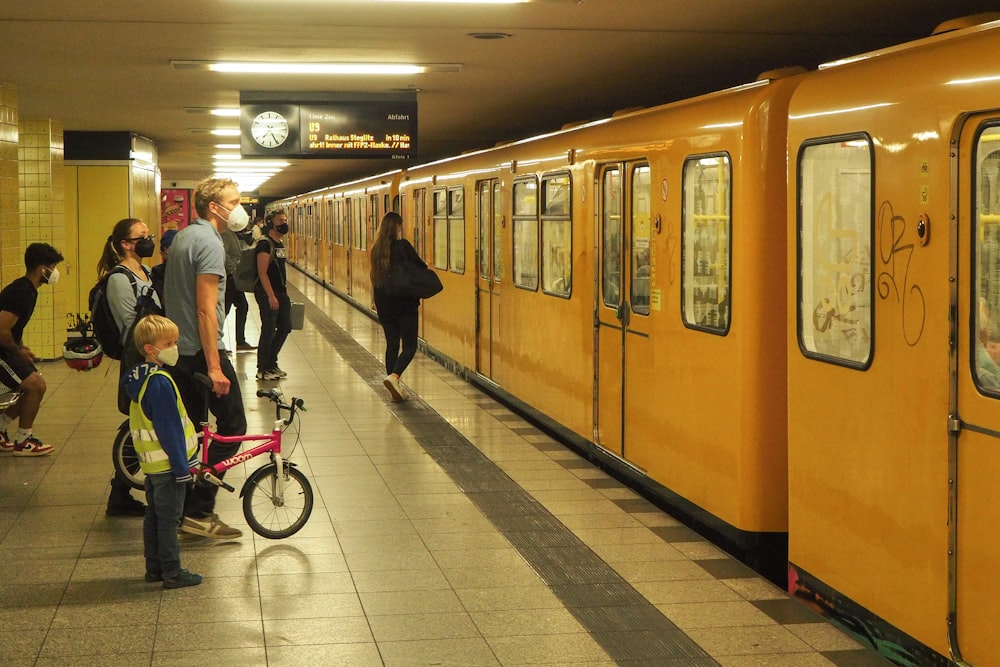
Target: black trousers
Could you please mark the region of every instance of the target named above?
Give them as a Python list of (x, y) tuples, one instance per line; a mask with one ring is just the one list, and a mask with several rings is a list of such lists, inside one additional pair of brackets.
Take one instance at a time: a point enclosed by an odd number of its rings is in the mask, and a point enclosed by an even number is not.
[(418, 310), (414, 309), (390, 314), (385, 316), (378, 314), (386, 337), (385, 365), (387, 375), (394, 373), (401, 376), (412, 360), (417, 350), (418, 327), (419, 323)]
[(236, 324), (235, 331), (237, 344), (242, 344), (247, 342), (245, 336), (245, 331), (249, 308), (245, 293), (236, 286), (234, 278), (232, 274), (228, 274), (225, 295), (225, 316), (228, 317), (231, 308), (234, 304), (236, 308)]
[[(197, 425), (207, 418), (205, 401), (207, 395), (208, 409), (216, 419), (216, 432), (221, 435), (242, 435), (246, 433), (247, 423), (239, 381), (235, 370), (226, 352), (219, 350), (221, 370), (231, 383), (229, 393), (220, 398), (194, 379), (194, 373), (207, 374), (207, 363), (203, 350), (192, 356), (180, 356), (176, 366), (170, 373), (176, 383), (189, 418)], [(199, 519), (214, 512), (215, 500), (218, 490), (216, 486), (198, 484), (185, 497), (184, 515)], [(208, 461), (212, 465), (232, 456), (239, 450), (240, 443), (225, 444), (213, 441), (209, 448)]]
[(264, 372), (278, 367), (278, 356), (291, 330), (290, 297), (285, 293), (275, 292), (279, 305), (278, 310), (272, 310), (268, 302), (268, 297), (259, 283), (254, 293), (260, 311), (261, 329), (257, 353), (257, 368), (259, 372)]

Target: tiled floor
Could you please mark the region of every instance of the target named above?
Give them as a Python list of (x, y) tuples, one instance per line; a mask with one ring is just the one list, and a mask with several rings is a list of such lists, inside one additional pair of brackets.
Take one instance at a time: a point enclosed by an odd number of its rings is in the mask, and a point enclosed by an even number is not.
[[(380, 382), (381, 331), (376, 323), (297, 274), (291, 280), (310, 302), (305, 330), (294, 332), (281, 356), (286, 394), (303, 397), (308, 408), (292, 458), (309, 477), (317, 496), (313, 516), (301, 533), (280, 542), (263, 539), (247, 529), (237, 495), (220, 492), (217, 510), (224, 520), (245, 530), (242, 540), (221, 543), (195, 537), (182, 539), (183, 565), (206, 576), (199, 587), (170, 591), (142, 582), (141, 519), (104, 516), (110, 470), (110, 445), (121, 418), (114, 407), (117, 364), (107, 361), (90, 373), (72, 373), (60, 362), (43, 365), (49, 388), (35, 432), (58, 448), (55, 455), (39, 459), (0, 459), (0, 665), (462, 665), (721, 665), (733, 667), (887, 664), (688, 529), (433, 361), (418, 355), (403, 381), (416, 397), (393, 405)], [(267, 402), (244, 390), (251, 430), (268, 430), (272, 416)], [(254, 352), (235, 355), (245, 388), (254, 388)], [(234, 469), (226, 479), (238, 481), (246, 473)]]

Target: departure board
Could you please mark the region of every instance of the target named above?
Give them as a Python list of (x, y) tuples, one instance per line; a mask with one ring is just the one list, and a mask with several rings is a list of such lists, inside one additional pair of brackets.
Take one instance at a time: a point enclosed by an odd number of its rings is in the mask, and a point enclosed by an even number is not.
[(358, 102), (333, 105), (301, 105), (299, 111), (300, 131), (302, 152), (311, 157), (334, 157), (357, 158), (365, 157), (406, 159), (415, 155), (416, 123), (417, 110), (416, 103), (382, 103)]
[(345, 99), (341, 96), (326, 100), (322, 94), (315, 94), (296, 101), (247, 99), (248, 93), (241, 94), (241, 154), (250, 157), (324, 158), (360, 159), (367, 158), (407, 160), (417, 156), (417, 104), (415, 96), (379, 98), (371, 94), (364, 99)]

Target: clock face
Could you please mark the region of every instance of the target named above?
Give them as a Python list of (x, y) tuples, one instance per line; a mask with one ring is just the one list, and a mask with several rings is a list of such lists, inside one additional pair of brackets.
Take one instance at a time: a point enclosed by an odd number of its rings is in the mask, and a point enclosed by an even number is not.
[(256, 116), (253, 120), (251, 126), (251, 135), (258, 144), (266, 148), (274, 148), (280, 146), (288, 137), (289, 129), (287, 120), (279, 113), (272, 111), (266, 111)]

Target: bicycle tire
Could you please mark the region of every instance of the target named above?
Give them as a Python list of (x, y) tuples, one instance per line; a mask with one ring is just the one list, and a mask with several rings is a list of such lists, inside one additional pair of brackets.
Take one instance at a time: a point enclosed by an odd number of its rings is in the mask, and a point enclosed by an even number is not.
[(288, 537), (299, 531), (307, 522), (313, 509), (314, 499), (312, 487), (303, 473), (287, 463), (283, 464), (285, 481), (285, 492), (283, 502), (274, 497), (277, 478), (277, 464), (271, 463), (257, 469), (248, 477), (243, 490), (243, 512), (249, 526), (257, 534), (269, 539), (279, 539)]
[(120, 426), (115, 438), (112, 450), (112, 458), (114, 468), (119, 477), (123, 479), (134, 489), (144, 489), (145, 474), (141, 470), (139, 459), (135, 451), (128, 420), (125, 420)]

